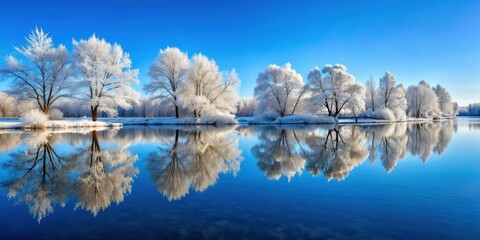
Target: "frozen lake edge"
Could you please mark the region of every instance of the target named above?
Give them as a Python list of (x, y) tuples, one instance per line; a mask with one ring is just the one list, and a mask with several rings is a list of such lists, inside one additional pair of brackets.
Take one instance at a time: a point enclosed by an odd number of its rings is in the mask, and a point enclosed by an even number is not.
[[(82, 118), (68, 118), (64, 120), (56, 120), (48, 121), (44, 128), (49, 129), (87, 128), (116, 128), (124, 126), (130, 126), (141, 125), (145, 126), (154, 125), (212, 125), (216, 126), (227, 125), (272, 125), (295, 124), (309, 124), (313, 125), (320, 124), (358, 125), (363, 124), (385, 124), (401, 122), (425, 122), (451, 120), (456, 118), (424, 119), (412, 118), (402, 121), (393, 121), (363, 118), (359, 118), (357, 122), (352, 118), (340, 118), (338, 123), (335, 123), (334, 119), (330, 117), (320, 116), (300, 116), (290, 116), (281, 118), (274, 120), (267, 120), (257, 119), (253, 117), (238, 117), (234, 119), (226, 117), (218, 118), (203, 117), (201, 118), (175, 118), (171, 117), (151, 118), (102, 118), (98, 121), (93, 121)], [(20, 119), (9, 118), (5, 119), (0, 119), (0, 129), (35, 129), (35, 127), (23, 124)]]

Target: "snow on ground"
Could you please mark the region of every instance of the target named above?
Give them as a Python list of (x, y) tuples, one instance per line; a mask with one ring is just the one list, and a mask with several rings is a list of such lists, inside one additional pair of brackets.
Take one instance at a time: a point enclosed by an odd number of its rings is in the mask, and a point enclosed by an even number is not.
[[(303, 115), (298, 115), (283, 117), (274, 120), (264, 119), (260, 119), (253, 117), (236, 117), (237, 121), (241, 124), (335, 124), (335, 121), (333, 117), (313, 115), (309, 114), (305, 114)], [(340, 118), (337, 124), (370, 124), (385, 123), (408, 122), (419, 122), (440, 121), (452, 119), (453, 118), (440, 118), (436, 119), (430, 118), (409, 118), (405, 120), (401, 121), (382, 120), (378, 119), (364, 118), (358, 118), (356, 123), (355, 118)]]
[(323, 116), (319, 116), (308, 114), (301, 114), (299, 115), (295, 115), (283, 117), (278, 118), (274, 120), (266, 119), (261, 119), (253, 117), (242, 117), (237, 119), (240, 123), (253, 124), (334, 124), (335, 122), (334, 117)]
[[(92, 132), (93, 131), (104, 131), (110, 129), (112, 129), (112, 127), (81, 127), (77, 128), (51, 128), (38, 130), (39, 131), (48, 132), (46, 133), (53, 134), (61, 134), (70, 133), (87, 134)], [(0, 129), (0, 134), (21, 134), (27, 132), (37, 132), (37, 130), (34, 131), (30, 131), (28, 130), (33, 130), (35, 129), (30, 129), (10, 128), (3, 128), (5, 129)], [(0, 119), (0, 125), (2, 121), (3, 123), (3, 119)]]
[[(44, 127), (48, 129), (59, 129), (80, 128), (84, 129), (95, 128), (114, 128), (129, 125), (224, 125), (247, 124), (255, 125), (274, 124), (336, 124), (333, 117), (313, 115), (309, 114), (302, 115), (297, 115), (284, 117), (273, 120), (265, 119), (261, 119), (253, 117), (238, 117), (234, 119), (227, 117), (212, 117), (190, 118), (176, 118), (172, 117), (152, 118), (102, 118), (98, 121), (94, 122), (85, 118), (67, 118), (63, 120), (47, 121)], [(20, 119), (10, 118), (0, 119), (0, 129), (32, 129), (33, 127), (22, 123)], [(379, 123), (394, 123), (394, 121), (383, 120), (364, 118), (359, 118), (357, 123), (354, 118), (339, 118), (339, 124), (356, 124)], [(402, 122), (440, 121), (448, 119), (426, 119), (410, 118)]]
[(340, 124), (346, 124), (365, 123), (388, 123), (407, 122), (417, 122), (432, 121), (435, 119), (431, 118), (409, 118), (405, 120), (397, 120), (399, 121), (391, 120), (374, 119), (370, 118), (358, 118), (356, 123), (355, 118), (340, 118), (339, 121)]
[(102, 118), (101, 120), (105, 122), (112, 123), (120, 123), (124, 125), (233, 125), (238, 124), (238, 121), (232, 118), (228, 117), (217, 116), (215, 117), (208, 117), (194, 118), (190, 117), (184, 118), (164, 117), (158, 118)]
[[(71, 119), (69, 120), (61, 120), (47, 121), (45, 124), (45, 128), (51, 129), (74, 128), (98, 128), (98, 127), (102, 128), (109, 127), (107, 128), (116, 127), (120, 127), (123, 125), (120, 123), (98, 121), (95, 122), (90, 120), (80, 119)], [(35, 127), (27, 124), (22, 123), (21, 120), (14, 121), (10, 119), (7, 121), (3, 121), (3, 118), (0, 122), (0, 129), (31, 129)]]

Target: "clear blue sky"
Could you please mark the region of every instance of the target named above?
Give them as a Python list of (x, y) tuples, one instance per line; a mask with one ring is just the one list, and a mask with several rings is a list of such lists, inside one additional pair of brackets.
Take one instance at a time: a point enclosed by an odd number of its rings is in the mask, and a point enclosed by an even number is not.
[[(256, 77), (268, 64), (275, 63), (279, 65), (291, 62), (293, 67), (305, 77), (310, 68), (328, 63), (344, 63), (359, 82), (365, 82), (372, 73), (377, 80), (387, 70), (393, 72), (399, 82), (409, 85), (425, 80), (432, 84), (440, 83), (449, 89), (454, 99), (462, 105), (472, 102), (480, 102), (480, 1), (471, 0), (457, 1), (386, 0), (380, 1), (222, 1), (84, 1), (3, 1), (0, 7), (0, 57), (14, 53), (13, 46), (24, 44), (24, 38), (36, 25), (52, 35), (56, 43), (62, 43), (70, 49), (72, 39), (87, 38), (93, 33), (112, 42), (120, 43), (131, 56), (134, 67), (140, 69), (142, 83), (147, 81), (147, 68), (159, 50), (168, 46), (175, 46), (191, 54), (200, 52), (216, 60), (222, 70), (236, 69), (242, 81), (241, 96), (252, 96)], [(5, 89), (5, 83), (1, 83), (0, 89)]]

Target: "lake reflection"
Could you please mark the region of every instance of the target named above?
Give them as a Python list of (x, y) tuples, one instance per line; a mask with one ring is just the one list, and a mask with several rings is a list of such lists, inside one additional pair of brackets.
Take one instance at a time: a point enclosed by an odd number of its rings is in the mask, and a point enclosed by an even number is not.
[[(249, 189), (259, 187), (268, 194), (265, 181), (282, 183), (282, 178), (291, 183), (307, 184), (302, 179), (311, 177), (314, 182), (335, 180), (344, 182), (361, 166), (359, 173), (378, 164), (389, 174), (402, 164), (402, 160), (410, 157), (422, 164), (426, 163), (430, 158), (444, 154), (460, 125), (471, 132), (480, 129), (479, 122), (442, 121), (436, 122), (333, 126), (327, 125), (310, 126), (306, 125), (199, 127), (190, 126), (126, 127), (121, 129), (48, 131), (30, 132), (12, 131), (0, 133), (0, 147), (2, 186), (5, 194), (11, 201), (0, 203), (3, 210), (17, 205), (26, 206), (31, 216), (39, 222), (61, 207), (84, 211), (94, 216), (108, 215), (107, 210), (115, 205), (122, 205), (139, 190), (143, 199), (163, 197), (174, 208), (176, 202), (195, 203), (202, 194), (206, 200), (214, 201), (207, 192), (223, 195), (213, 190), (222, 180), (231, 185), (236, 181), (243, 187), (234, 189), (241, 195)], [(142, 208), (147, 209), (153, 203), (137, 204), (132, 217), (143, 218), (134, 214)], [(247, 202), (238, 202), (245, 205), (244, 212), (249, 210)], [(242, 173), (249, 178), (235, 176)], [(218, 191), (226, 192), (225, 188), (219, 187)], [(131, 204), (127, 204), (126, 208), (131, 209)], [(248, 219), (256, 218), (248, 214)], [(246, 228), (250, 223), (244, 222)]]
[[(15, 198), (19, 202), (27, 205), (31, 214), (39, 221), (46, 216), (54, 211), (54, 205), (64, 206), (69, 196), (78, 199), (75, 206), (90, 211), (93, 215), (97, 215), (99, 211), (107, 208), (113, 202), (120, 203), (124, 200), (124, 195), (130, 193), (132, 179), (137, 175), (138, 169), (132, 165), (137, 160), (137, 156), (133, 155), (126, 149), (119, 147), (107, 147), (102, 149), (97, 131), (94, 130), (87, 134), (58, 134), (41, 131), (22, 134), (21, 138), (26, 145), (26, 149), (19, 150), (10, 154), (8, 160), (2, 165), (10, 174), (2, 184), (7, 191), (8, 198)], [(80, 145), (78, 149), (70, 148), (68, 152), (59, 153), (57, 144), (63, 140), (70, 142), (73, 146)]]
[(220, 173), (225, 173), (230, 172), (234, 174), (240, 169), (240, 164), (242, 160), (241, 152), (238, 148), (238, 141), (235, 136), (234, 128), (205, 128), (201, 130), (196, 128), (188, 129), (165, 130), (166, 135), (157, 150), (150, 153), (148, 159), (148, 170), (151, 174), (153, 183), (158, 190), (170, 200), (177, 200), (188, 194), (189, 189), (192, 188), (198, 192), (202, 192), (210, 186), (215, 184), (218, 179)]
[(269, 179), (279, 179), (282, 175), (289, 179), (297, 174), (301, 174), (305, 169), (315, 176), (322, 174), (329, 180), (333, 179), (342, 180), (346, 178), (353, 169), (368, 159), (372, 164), (379, 160), (387, 172), (391, 172), (399, 160), (405, 158), (408, 150), (413, 156), (419, 156), (425, 163), (432, 153), (442, 154), (447, 147), (456, 125), (454, 121), (447, 122), (409, 123), (386, 124), (382, 125), (336, 126), (316, 128), (298, 128), (294, 126), (271, 126), (258, 128), (260, 142), (251, 149), (257, 159), (259, 168), (264, 172)]

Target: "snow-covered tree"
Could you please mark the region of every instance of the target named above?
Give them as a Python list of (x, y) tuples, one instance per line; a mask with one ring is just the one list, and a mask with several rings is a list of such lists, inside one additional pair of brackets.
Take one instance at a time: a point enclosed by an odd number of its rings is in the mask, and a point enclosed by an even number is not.
[(376, 83), (373, 77), (374, 76), (370, 76), (369, 81), (368, 79), (365, 85), (365, 89), (366, 99), (365, 98), (366, 106), (366, 110), (368, 110), (374, 112), (375, 110), (376, 100), (378, 96), (377, 90), (376, 87)]
[(438, 98), (434, 91), (433, 91), (428, 83), (422, 80), (418, 85), (410, 86), (408, 87), (406, 97), (407, 95), (408, 108), (408, 112), (409, 116), (420, 118), (425, 117), (435, 117), (440, 115), (439, 103)]
[(348, 100), (347, 107), (351, 112), (355, 119), (355, 122), (358, 122), (358, 116), (361, 112), (365, 110), (365, 106), (366, 106), (364, 97), (360, 97), (365, 95), (365, 87), (360, 84), (356, 84), (352, 87), (356, 88), (358, 88), (353, 90), (358, 94), (358, 97), (352, 98), (353, 99), (349, 101)]
[(384, 107), (388, 107), (391, 104), (396, 100), (394, 94), (395, 96), (396, 82), (396, 78), (390, 72), (386, 72), (384, 76), (380, 79), (378, 91), (380, 103), (379, 104)]
[(215, 61), (209, 59), (201, 53), (193, 56), (186, 80), (185, 86), (182, 90), (182, 96), (181, 100), (183, 107), (193, 114), (194, 117), (211, 116), (220, 115), (233, 117), (236, 111), (236, 104), (238, 101), (238, 90), (240, 83), (237, 73), (234, 69), (229, 72), (225, 73), (220, 72), (218, 67)]
[(237, 111), (236, 116), (253, 116), (258, 103), (256, 99), (251, 97), (249, 98), (243, 98), (238, 102), (237, 107)]
[(439, 84), (437, 86), (433, 88), (433, 89), (437, 96), (439, 101), (439, 107), (441, 112), (449, 116), (453, 116), (455, 112), (454, 111), (454, 107), (451, 96), (447, 90)]
[(459, 112), (459, 106), (457, 102), (453, 102), (453, 110), (454, 114), (452, 115), (456, 116)]
[(139, 70), (130, 68), (132, 64), (128, 53), (124, 53), (120, 45), (116, 44), (112, 45), (104, 39), (100, 39), (93, 35), (87, 40), (73, 41), (75, 62), (75, 65), (81, 76), (80, 88), (85, 89), (82, 93), (82, 98), (88, 102), (92, 115), (92, 120), (97, 121), (98, 112), (104, 112), (111, 116), (117, 115), (117, 107), (127, 108), (131, 107), (132, 103), (138, 103), (139, 95), (131, 86), (133, 84), (138, 84), (138, 76)]
[(12, 88), (9, 92), (23, 100), (34, 100), (42, 112), (47, 113), (52, 105), (60, 98), (71, 95), (72, 87), (72, 69), (70, 56), (65, 46), (61, 45), (55, 47), (51, 37), (41, 29), (35, 28), (26, 39), (28, 43), (24, 46), (15, 48), (21, 57), (21, 60), (11, 55), (6, 58), (6, 65), (0, 68), (0, 73), (8, 79), (12, 79)]
[(395, 116), (395, 120), (404, 120), (406, 116), (407, 102), (405, 95), (406, 94), (403, 85), (399, 84), (398, 86), (396, 83), (396, 79), (391, 72), (386, 72), (384, 76), (380, 79), (379, 84), (378, 91), (377, 89), (378, 95), (378, 99), (377, 103), (379, 108), (389, 109), (393, 114)]
[[(348, 103), (360, 102), (364, 102), (365, 95), (365, 91), (355, 83), (355, 79), (354, 76), (347, 72), (347, 67), (341, 64), (332, 65), (328, 64), (321, 70), (317, 67), (313, 68), (310, 72), (308, 76), (311, 99), (310, 104), (314, 106), (322, 106), (327, 111), (329, 116), (332, 116), (338, 119), (338, 115), (347, 107)], [(322, 109), (318, 108), (316, 109), (320, 110)]]
[(190, 63), (187, 54), (182, 52), (177, 48), (168, 47), (164, 50), (161, 50), (149, 69), (149, 75), (151, 79), (151, 82), (145, 85), (144, 90), (148, 93), (153, 94), (153, 98), (159, 99), (169, 105), (173, 105), (175, 109), (175, 115), (178, 119), (180, 113), (179, 110), (180, 104), (178, 103), (180, 90), (187, 76)]
[(254, 94), (258, 102), (257, 108), (255, 112), (256, 116), (265, 115), (273, 115), (281, 117), (294, 114), (298, 109), (300, 103), (301, 102), (306, 91), (304, 85), (302, 76), (293, 69), (292, 68), (290, 62), (281, 67), (274, 64), (268, 66), (264, 72), (260, 73), (257, 79)]
[(15, 99), (11, 96), (8, 94), (1, 92), (0, 93), (0, 100), (1, 98), (0, 105), (0, 117), (11, 117), (14, 115), (15, 109)]

